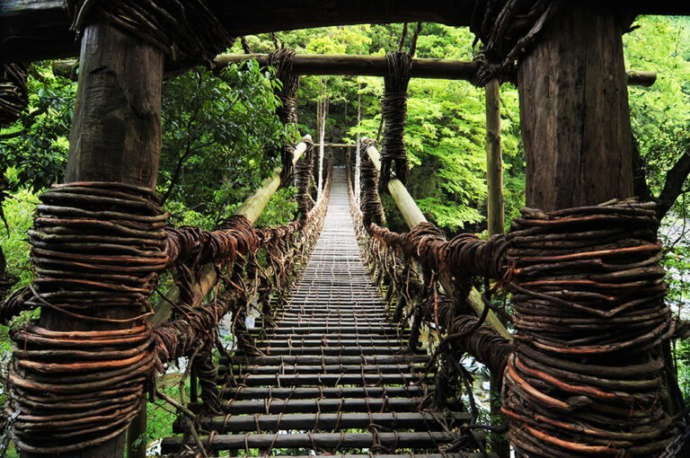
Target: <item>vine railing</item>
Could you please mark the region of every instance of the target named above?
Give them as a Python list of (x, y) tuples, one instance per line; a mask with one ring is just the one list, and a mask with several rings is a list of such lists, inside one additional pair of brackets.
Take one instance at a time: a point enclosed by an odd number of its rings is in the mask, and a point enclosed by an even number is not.
[[(143, 406), (145, 391), (174, 404), (182, 413), (190, 410), (155, 388), (155, 374), (164, 372), (168, 364), (183, 356), (189, 358), (188, 370), (199, 383), (204, 410), (216, 411), (220, 408), (217, 371), (212, 354), (218, 343), (218, 331), (222, 318), (231, 313), (232, 331), (238, 338), (240, 348), (251, 353), (254, 345), (245, 329), (244, 318), (251, 307), (270, 318), (272, 302), (279, 302), (293, 279), (295, 271), (311, 249), (322, 226), (329, 192), (308, 212), (289, 224), (271, 228), (256, 228), (252, 226), (281, 182), (279, 170), (235, 215), (213, 232), (192, 227), (166, 228), (167, 215), (161, 211), (154, 194), (143, 188), (117, 183), (73, 183), (57, 185), (42, 195), (34, 228), (29, 232), (33, 260), (37, 267), (37, 280), (30, 286), (14, 293), (0, 305), (0, 315), (4, 324), (23, 311), (45, 306), (79, 320), (86, 325), (83, 331), (50, 332), (39, 320), (11, 332), (16, 345), (8, 375), (8, 417), (12, 419), (12, 436), (18, 448), (31, 453), (69, 453), (104, 442), (122, 432)], [(179, 291), (168, 312), (158, 316), (157, 325), (150, 318), (155, 314), (147, 301), (161, 274), (170, 269)], [(295, 149), (294, 162), (312, 164), (310, 138), (306, 138)], [(132, 317), (121, 317), (108, 312), (110, 306), (131, 306)], [(217, 282), (221, 287), (209, 302), (202, 303)], [(297, 167), (298, 173), (312, 173), (310, 167)]]
[[(381, 227), (383, 212), (377, 190), (376, 149), (370, 141), (363, 146), (360, 205), (351, 208), (375, 278), (385, 290), (393, 318), (412, 325), (411, 346), (424, 334), (437, 363), (435, 400), (443, 406), (462, 406), (462, 394), (469, 395), (469, 409), (478, 423), (478, 410), (471, 397), (471, 376), (460, 363), (463, 354), (471, 354), (503, 382), (501, 410), (508, 420), (510, 441), (521, 455), (578, 456), (583, 453), (654, 456), (663, 451), (682, 426), (671, 415), (674, 411), (680, 416), (669, 357), (669, 341), (678, 326), (665, 302), (661, 246), (656, 237), (658, 224), (654, 204), (627, 200), (549, 212), (525, 208), (508, 235), (483, 240), (466, 233), (447, 240), (436, 226), (410, 217), (417, 209), (401, 183), (388, 188), (411, 229), (402, 235)], [(495, 324), (499, 310), (489, 301), (491, 292), (499, 288), (510, 294), (514, 310), (511, 320), (516, 332), (511, 336), (504, 336), (504, 327)], [(472, 304), (472, 288), (477, 278), (495, 282), (479, 296), (481, 303)]]

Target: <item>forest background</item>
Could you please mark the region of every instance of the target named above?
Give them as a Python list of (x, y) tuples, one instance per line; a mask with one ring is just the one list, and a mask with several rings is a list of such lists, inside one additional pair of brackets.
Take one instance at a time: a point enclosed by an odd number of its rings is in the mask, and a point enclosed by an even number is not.
[[(165, 81), (163, 103), (163, 144), (158, 188), (174, 225), (194, 225), (209, 229), (232, 214), (279, 162), (279, 145), (310, 132), (316, 139), (316, 101), (329, 99), (326, 141), (352, 143), (359, 135), (377, 139), (381, 124), (380, 103), (384, 80), (374, 77), (302, 77), (299, 93), (299, 132), (284, 129), (274, 112), (280, 103), (273, 93), (279, 86), (271, 71), (251, 61), (223, 69), (197, 68)], [(486, 171), (484, 90), (463, 81), (413, 79), (410, 83), (405, 141), (412, 167), (408, 188), (427, 217), (451, 235), (466, 231), (486, 235)], [(0, 241), (9, 273), (19, 278), (14, 289), (30, 284), (33, 275), (26, 232), (31, 226), (38, 195), (50, 185), (61, 182), (69, 148), (69, 134), (77, 83), (57, 72), (53, 61), (33, 63), (29, 77), (30, 105), (18, 123), (0, 131), (0, 163), (2, 207), (6, 228), (0, 227)], [(663, 193), (669, 171), (684, 161), (690, 162), (690, 18), (639, 17), (634, 30), (624, 36), (627, 69), (656, 72), (659, 78), (651, 88), (629, 87), (633, 131), (640, 158), (638, 172), (647, 199)], [(278, 47), (291, 48), (302, 54), (354, 54), (377, 55), (411, 46), (413, 24), (401, 44), (403, 23), (322, 28), (246, 37), (229, 52), (271, 53)], [(668, 301), (676, 314), (690, 315), (690, 181), (686, 178), (675, 203), (662, 222), (661, 237), (666, 247), (665, 263), (671, 288)], [(500, 90), (506, 229), (524, 204), (525, 162), (520, 138), (518, 94), (515, 86), (505, 83)], [(416, 44), (416, 57), (473, 60), (473, 35), (466, 29), (423, 23)], [(289, 221), (295, 216), (294, 189), (287, 187), (274, 196), (258, 225), (273, 225)], [(680, 384), (687, 401), (690, 397), (690, 342), (676, 342), (675, 355)], [(156, 406), (150, 407), (148, 440), (168, 434), (172, 416)], [(385, 202), (390, 226), (399, 231), (406, 229), (390, 200)], [(0, 352), (6, 362), (9, 352), (8, 327), (0, 327)], [(17, 327), (32, 317), (24, 314), (12, 325)], [(167, 284), (163, 281), (157, 297), (165, 296)]]

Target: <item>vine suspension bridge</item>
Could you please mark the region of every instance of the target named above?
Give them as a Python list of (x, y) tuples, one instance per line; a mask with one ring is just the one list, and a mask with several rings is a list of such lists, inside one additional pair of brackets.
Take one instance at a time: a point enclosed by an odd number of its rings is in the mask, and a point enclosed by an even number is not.
[[(202, 428), (214, 432), (213, 437), (201, 439), (209, 451), (258, 449), (269, 455), (273, 449), (305, 449), (334, 453), (345, 450), (372, 453), (404, 449), (424, 456), (434, 457), (440, 446), (447, 446), (463, 438), (456, 429), (470, 418), (464, 411), (448, 415), (433, 409), (431, 399), (433, 385), (425, 366), (431, 359), (424, 350), (409, 347), (409, 329), (390, 319), (389, 312), (362, 261), (350, 211), (349, 196), (344, 169), (335, 167), (324, 227), (299, 281), (292, 290), (288, 303), (277, 311), (274, 327), (256, 329), (256, 348), (263, 356), (256, 356), (240, 351), (232, 358), (233, 364), (242, 361), (238, 367), (225, 367), (223, 372), (235, 374), (221, 390), (224, 396), (221, 416), (207, 416), (200, 419)], [(183, 448), (182, 437), (163, 440), (163, 453), (179, 453)], [(448, 457), (475, 456), (470, 454), (446, 453)], [(350, 430), (362, 430), (366, 432), (354, 433)]]
[[(18, 122), (29, 103), (26, 62), (75, 55), (80, 38), (79, 82), (65, 180), (42, 193), (29, 237), (35, 280), (0, 302), (0, 318), (5, 325), (23, 312), (40, 309), (39, 317), (11, 332), (14, 347), (7, 377), (6, 430), (0, 448), (11, 438), (22, 457), (120, 458), (145, 456), (137, 441), (145, 431), (147, 399), (164, 401), (176, 408), (175, 436), (163, 439), (163, 454), (188, 457), (247, 454), (445, 457), (509, 456), (512, 450), (518, 458), (655, 457), (687, 456), (690, 421), (673, 365), (671, 341), (690, 336), (690, 325), (673, 316), (666, 303), (662, 247), (657, 238), (659, 222), (673, 204), (690, 172), (690, 154), (676, 162), (658, 199), (639, 191), (626, 86), (654, 84), (654, 73), (625, 71), (622, 39), (638, 14), (689, 15), (689, 5), (671, 1), (633, 2), (630, 8), (553, 0), (291, 1), (224, 2), (207, 0), (6, 0), (0, 4), (0, 126)], [(277, 115), (284, 125), (296, 125), (299, 75), (334, 74), (383, 76), (381, 152), (373, 140), (361, 139), (337, 168), (323, 154), (327, 104), (319, 102), (322, 130), (319, 156), (309, 136), (273, 151), (282, 165), (236, 213), (213, 230), (170, 226), (156, 190), (161, 153), (161, 103), (163, 78), (200, 64), (225, 66), (251, 58), (275, 68)], [(426, 219), (404, 186), (409, 169), (404, 139), (408, 83), (414, 77), (458, 79), (486, 88), (489, 238), (462, 233), (450, 239)], [(239, 36), (300, 28), (400, 21), (419, 22), (408, 53), (400, 47), (384, 56), (300, 56), (278, 45), (271, 55), (220, 55)], [(502, 223), (499, 83), (514, 82), (519, 89), (520, 123), (526, 166), (526, 206), (504, 235)], [(414, 58), (421, 21), (468, 27), (481, 45), (474, 62)], [(254, 225), (277, 188), (295, 184), (298, 218), (284, 226), (261, 228)], [(472, 376), (460, 361), (468, 354), (488, 368), (495, 397), (491, 422), (483, 421), (472, 393)], [(178, 358), (188, 359), (189, 399), (182, 383), (179, 401), (157, 387), (158, 378)], [(388, 192), (410, 230), (401, 234), (388, 229), (381, 197)], [(154, 312), (148, 301), (163, 274), (170, 273), (177, 292)], [(217, 330), (227, 316), (235, 342), (231, 352), (220, 342)], [(511, 315), (493, 301), (498, 290), (511, 297)], [(257, 326), (247, 328), (247, 315), (257, 312)], [(0, 271), (0, 288), (9, 289), (11, 281)], [(75, 77), (74, 63), (66, 65), (68, 77)]]

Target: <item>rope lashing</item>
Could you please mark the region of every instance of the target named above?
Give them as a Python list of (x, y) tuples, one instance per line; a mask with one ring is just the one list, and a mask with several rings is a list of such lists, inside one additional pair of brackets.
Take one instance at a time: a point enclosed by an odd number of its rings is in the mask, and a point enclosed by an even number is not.
[[(277, 79), (281, 82), (281, 86), (277, 92), (277, 96), (281, 100), (281, 104), (277, 109), (277, 115), (284, 125), (292, 124), (294, 125), (298, 123), (297, 104), (297, 91), (299, 87), (299, 76), (293, 71), (293, 64), (295, 53), (293, 49), (281, 48), (270, 54), (268, 58), (268, 63), (275, 68)], [(281, 163), (282, 167), (281, 182), (284, 186), (290, 183), (293, 170), (292, 162), (294, 147), (290, 144), (285, 144), (281, 151)]]
[(407, 108), (407, 91), (409, 83), (412, 60), (408, 54), (400, 52), (394, 52), (386, 54), (387, 69), (384, 78), (384, 95), (382, 101), (382, 114), (385, 125), (384, 138), (384, 147), (381, 153), (381, 172), (380, 189), (385, 193), (394, 170), (396, 178), (405, 183), (408, 175), (408, 162), (403, 138)]
[(362, 156), (360, 174), (361, 172), (362, 194), (360, 200), (360, 208), (363, 215), (363, 222), (365, 227), (369, 227), (370, 223), (375, 223), (379, 225), (385, 224), (385, 214), (378, 190), (379, 188), (379, 174), (376, 168), (366, 152), (366, 149), (373, 144), (373, 140), (367, 139), (361, 140), (361, 149), (365, 152)]
[(210, 63), (215, 56), (231, 45), (233, 39), (215, 13), (224, 7), (216, 1), (202, 0), (187, 0), (183, 2), (172, 0), (65, 0), (67, 8), (73, 19), (72, 28), (81, 33), (88, 25), (98, 22), (107, 22), (126, 34), (134, 36), (162, 51), (172, 63)]
[(407, 234), (397, 234), (375, 225), (364, 226), (358, 231), (374, 254), (368, 259), (398, 288), (408, 280), (409, 271), (387, 267), (394, 255), (398, 266), (417, 260), (428, 271), (450, 274), (454, 279), (482, 276), (492, 278), (512, 294), (514, 305), (515, 345), (501, 338), (476, 318), (455, 313), (456, 307), (431, 310), (432, 301), (416, 300), (425, 308), (415, 316), (445, 332), (439, 352), (468, 352), (488, 365), (495, 375), (504, 374), (503, 411), (511, 422), (510, 437), (517, 450), (531, 456), (579, 456), (589, 454), (656, 456), (666, 448), (678, 429), (665, 407), (671, 403), (666, 385), (665, 348), (677, 325), (664, 301), (666, 287), (660, 262), (663, 253), (656, 237), (658, 226), (654, 204), (630, 200), (549, 212), (525, 208), (508, 235), (482, 241), (464, 233), (445, 243), (432, 225), (420, 225)]
[(16, 345), (9, 371), (9, 411), (19, 413), (12, 432), (18, 448), (26, 452), (43, 453), (68, 453), (101, 443), (121, 433), (138, 411), (144, 398), (144, 389), (154, 364), (151, 329), (144, 318), (152, 314), (146, 300), (153, 290), (158, 273), (167, 265), (164, 225), (167, 215), (162, 213), (155, 197), (148, 189), (118, 183), (77, 182), (55, 186), (41, 196), (33, 229), (28, 232), (32, 248), (31, 256), (38, 274), (34, 284), (20, 295), (26, 309), (39, 307), (88, 325), (89, 331), (63, 331), (47, 329), (41, 321), (13, 332), (12, 338)]
[(302, 158), (301, 157), (295, 166), (295, 185), (297, 189), (297, 193), (296, 198), (298, 205), (299, 214), (303, 217), (307, 215), (314, 205), (314, 201), (310, 193), (310, 186), (312, 181), (313, 143), (310, 141), (306, 150)]
[(559, 11), (562, 1), (523, 0), (501, 0), (499, 1), (478, 3), (473, 14), (470, 29), (484, 45), (475, 60), (480, 64), (474, 83), (481, 86), (485, 85), (491, 80), (497, 78), (503, 81), (514, 81), (518, 61), (529, 53), (533, 45), (550, 19)]
[[(509, 362), (505, 377), (506, 395), (503, 410), (511, 422), (510, 434), (513, 444), (522, 452), (553, 456), (578, 455), (582, 453), (603, 453), (615, 456), (655, 456), (665, 448), (672, 434), (671, 419), (663, 409), (668, 395), (663, 383), (664, 363), (662, 348), (674, 331), (676, 323), (664, 301), (666, 287), (663, 268), (659, 264), (662, 253), (656, 235), (658, 225), (654, 204), (623, 201), (601, 206), (581, 207), (546, 213), (534, 210), (523, 211), (523, 217), (516, 220), (508, 239), (511, 246), (506, 253), (514, 275), (508, 289), (513, 293), (517, 347)], [(585, 405), (589, 414), (578, 409)]]
[(18, 120), (28, 103), (28, 96), (26, 83), (27, 73), (27, 69), (23, 64), (11, 63), (2, 63), (0, 66), (0, 126), (6, 126)]
[(275, 51), (269, 55), (268, 60), (269, 65), (274, 67), (276, 71), (276, 76), (282, 85), (277, 95), (280, 99), (282, 104), (277, 111), (279, 117), (284, 124), (295, 124), (298, 122), (296, 93), (299, 87), (299, 75), (294, 72), (293, 67), (294, 58), (296, 53), (293, 49), (282, 48)]

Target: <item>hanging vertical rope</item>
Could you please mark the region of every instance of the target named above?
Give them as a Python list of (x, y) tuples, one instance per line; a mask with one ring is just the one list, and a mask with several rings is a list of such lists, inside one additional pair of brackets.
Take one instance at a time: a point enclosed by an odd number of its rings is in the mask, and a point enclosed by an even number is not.
[(318, 197), (320, 197), (323, 191), (324, 175), (325, 136), (325, 132), (327, 116), (328, 116), (329, 102), (328, 98), (325, 97), (317, 102), (317, 119), (320, 134), (319, 141), (318, 168)]
[(299, 213), (301, 217), (305, 217), (313, 207), (315, 203), (309, 192), (310, 190), (313, 155), (313, 144), (310, 140), (308, 143), (308, 147), (303, 156), (297, 163), (295, 167), (295, 185), (297, 189), (296, 199), (298, 204)]
[[(359, 205), (360, 200), (361, 188), (361, 157), (362, 153), (361, 146), (361, 135), (358, 129), (356, 141), (355, 155), (354, 176), (354, 193), (357, 205)], [(361, 94), (358, 94), (357, 128), (359, 129), (361, 125)], [(358, 89), (361, 89), (361, 86), (358, 86)]]
[[(281, 48), (269, 55), (268, 63), (276, 69), (276, 77), (281, 82), (282, 86), (277, 94), (282, 103), (277, 110), (277, 114), (280, 119), (285, 125), (294, 124), (298, 122), (296, 93), (299, 87), (299, 76), (294, 73), (293, 68), (293, 62), (296, 51), (286, 48)], [(285, 185), (291, 182), (293, 171), (292, 161), (294, 148), (289, 142), (281, 149), (281, 161), (282, 167), (281, 180), (281, 184)]]
[(373, 163), (366, 152), (367, 148), (375, 143), (372, 139), (362, 139), (360, 149), (362, 153), (361, 160), (361, 171), (362, 193), (360, 202), (360, 206), (363, 216), (362, 216), (364, 227), (368, 227), (372, 223), (379, 225), (385, 225), (386, 221), (384, 211), (378, 190), (379, 179), (379, 175)]
[(387, 70), (384, 80), (385, 86), (384, 96), (382, 102), (383, 119), (385, 123), (384, 146), (382, 154), (380, 189), (384, 192), (391, 177), (391, 171), (393, 167), (397, 178), (405, 183), (408, 172), (408, 163), (403, 139), (407, 105), (407, 92), (410, 76), (412, 60), (408, 54), (400, 52), (386, 54)]

